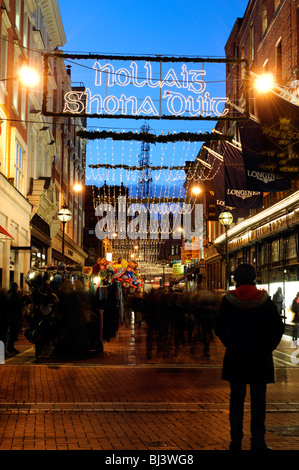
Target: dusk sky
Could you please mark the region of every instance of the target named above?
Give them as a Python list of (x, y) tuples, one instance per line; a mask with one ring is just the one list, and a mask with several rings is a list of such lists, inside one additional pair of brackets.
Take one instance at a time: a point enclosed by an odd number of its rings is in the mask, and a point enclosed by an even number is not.
[[(63, 52), (84, 53), (162, 55), (187, 57), (192, 56), (215, 58), (224, 58), (224, 47), (236, 19), (244, 16), (248, 0), (215, 0), (207, 2), (197, 0), (153, 0), (148, 2), (132, 0), (112, 0), (104, 2), (88, 0), (84, 2), (84, 9), (80, 0), (60, 0), (59, 5), (67, 42), (63, 48)], [(109, 184), (117, 184), (121, 181), (131, 185), (132, 191), (138, 180), (138, 174), (132, 171), (99, 169), (91, 171), (87, 165), (106, 162), (123, 163), (137, 165), (141, 144), (137, 142), (123, 143), (121, 148), (110, 139), (103, 141), (94, 141), (88, 146), (87, 153), (86, 184), (94, 184), (101, 186), (105, 181)], [(156, 144), (150, 155), (152, 165), (183, 165), (185, 161), (195, 160), (202, 143), (190, 144), (178, 143), (169, 145)], [(184, 171), (153, 171), (152, 196), (175, 196), (182, 195), (181, 187), (184, 180)], [(213, 122), (205, 121), (169, 121), (147, 120), (152, 132), (158, 134), (176, 131), (209, 132), (214, 126)], [(145, 121), (126, 119), (88, 119), (88, 129), (94, 129), (120, 131), (134, 130), (139, 132)], [(216, 91), (214, 96), (225, 96), (225, 82), (215, 68), (211, 68), (207, 74), (209, 82), (219, 81), (222, 89)], [(87, 86), (84, 68), (72, 66), (72, 81), (82, 82)]]

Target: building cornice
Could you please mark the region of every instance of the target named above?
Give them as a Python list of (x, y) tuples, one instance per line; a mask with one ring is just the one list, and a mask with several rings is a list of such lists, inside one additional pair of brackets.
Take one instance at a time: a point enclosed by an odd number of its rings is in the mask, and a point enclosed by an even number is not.
[(64, 30), (61, 16), (57, 0), (40, 0), (40, 6), (47, 25), (48, 32), (53, 48), (61, 47), (65, 45), (66, 41), (65, 31)]

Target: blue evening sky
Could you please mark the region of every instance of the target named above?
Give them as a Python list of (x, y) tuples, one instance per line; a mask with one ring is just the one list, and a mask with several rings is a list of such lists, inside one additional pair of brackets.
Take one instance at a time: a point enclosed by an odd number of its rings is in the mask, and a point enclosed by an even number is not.
[[(108, 0), (104, 1), (94, 0), (58, 0), (67, 42), (63, 48), (63, 52), (82, 53), (138, 54), (149, 55), (190, 56), (224, 58), (224, 47), (236, 19), (244, 15), (248, 0), (214, 0), (210, 1), (192, 0), (153, 0), (149, 1), (123, 0)], [(87, 154), (86, 183), (100, 186), (106, 181), (109, 185), (122, 183), (130, 186), (133, 193), (138, 180), (138, 173), (130, 171), (105, 169), (91, 170), (87, 165), (101, 163), (115, 163), (137, 165), (140, 152), (140, 142), (125, 142), (117, 144), (108, 139), (104, 141), (93, 141), (88, 145)], [(183, 165), (185, 161), (195, 160), (201, 144), (176, 143), (167, 145), (157, 144), (150, 149), (151, 165)], [(152, 171), (152, 196), (182, 196), (182, 186), (185, 177), (183, 171)], [(210, 132), (214, 123), (206, 121), (165, 121), (147, 120), (152, 132), (157, 134), (178, 131)], [(88, 119), (88, 129), (113, 130), (117, 131), (130, 130), (139, 131), (145, 121), (126, 119)], [(72, 79), (77, 82), (82, 81), (87, 86), (84, 68), (72, 66)], [(208, 80), (217, 82), (220, 76), (216, 69), (210, 68)], [(215, 96), (225, 96), (225, 81), (219, 85), (223, 90), (218, 89)]]

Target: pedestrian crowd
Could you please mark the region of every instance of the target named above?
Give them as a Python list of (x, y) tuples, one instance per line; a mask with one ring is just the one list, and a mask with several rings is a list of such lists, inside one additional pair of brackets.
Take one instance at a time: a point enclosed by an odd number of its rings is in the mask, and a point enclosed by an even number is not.
[(131, 307), (132, 311), (142, 316), (147, 326), (147, 342), (146, 346), (147, 358), (151, 360), (154, 348), (161, 354), (166, 356), (173, 353), (176, 357), (181, 346), (189, 343), (191, 352), (195, 351), (196, 346), (201, 343), (203, 344), (203, 351), (204, 355), (209, 356), (210, 352), (210, 344), (213, 339), (215, 322), (218, 310), (217, 298), (212, 292), (204, 291), (199, 291), (195, 293), (171, 292), (164, 291), (163, 289), (157, 289), (144, 294), (142, 298), (136, 296), (132, 298)]
[[(132, 317), (138, 325), (145, 323), (146, 331), (146, 346), (147, 358), (151, 360), (154, 350), (163, 355), (177, 354), (181, 346), (188, 344), (192, 353), (198, 344), (202, 344), (204, 355), (209, 356), (211, 343), (216, 334), (225, 347), (222, 372), (222, 379), (229, 382), (230, 388), (229, 418), (231, 439), (230, 450), (239, 452), (242, 448), (244, 405), (247, 385), (250, 389), (251, 409), (251, 450), (270, 450), (265, 442), (266, 396), (267, 384), (274, 382), (274, 371), (273, 352), (277, 347), (284, 332), (283, 311), (285, 307), (281, 288), (276, 292), (272, 299), (266, 290), (257, 288), (255, 284), (256, 274), (255, 268), (251, 264), (243, 263), (235, 269), (234, 276), (236, 287), (217, 297), (214, 293), (201, 290), (194, 293), (170, 291), (159, 289), (144, 293), (136, 293), (125, 297), (122, 310), (118, 309), (122, 299), (121, 290), (111, 290), (112, 286), (93, 292), (85, 289), (78, 281), (75, 289), (71, 282), (64, 282), (62, 286), (48, 283), (46, 291), (40, 289), (41, 283), (35, 286), (25, 304), (36, 305), (37, 311), (32, 311), (28, 318), (27, 337), (31, 342), (35, 342), (34, 335), (44, 334), (45, 341), (51, 342), (55, 338), (68, 350), (72, 347), (82, 346), (99, 340), (98, 332), (101, 327), (99, 312), (107, 312), (109, 325), (109, 341), (121, 323), (127, 325)], [(8, 353), (14, 354), (18, 352), (14, 346), (22, 321), (22, 307), (24, 303), (18, 294), (18, 286), (13, 282), (8, 293), (0, 292), (0, 340), (4, 342)], [(293, 339), (297, 340), (297, 335), (299, 320), (299, 291), (292, 304), (294, 328)], [(41, 328), (42, 323), (51, 320), (52, 328)], [(111, 311), (111, 298), (117, 301)], [(115, 316), (111, 322), (112, 311)]]

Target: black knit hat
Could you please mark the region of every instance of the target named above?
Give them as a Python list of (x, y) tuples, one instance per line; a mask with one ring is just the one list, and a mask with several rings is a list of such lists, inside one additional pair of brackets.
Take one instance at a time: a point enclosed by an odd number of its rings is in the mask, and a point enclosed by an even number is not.
[(234, 279), (237, 285), (248, 284), (252, 284), (256, 278), (256, 271), (254, 267), (251, 264), (247, 263), (242, 263), (235, 269), (234, 274)]

